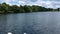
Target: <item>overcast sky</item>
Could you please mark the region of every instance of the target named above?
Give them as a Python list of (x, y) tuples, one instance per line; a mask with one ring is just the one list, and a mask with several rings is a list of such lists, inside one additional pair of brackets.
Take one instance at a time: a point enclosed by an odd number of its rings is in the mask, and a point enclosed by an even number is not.
[(14, 4), (19, 5), (37, 5), (49, 8), (60, 8), (60, 0), (0, 0), (0, 3), (5, 2), (11, 5), (16, 5)]

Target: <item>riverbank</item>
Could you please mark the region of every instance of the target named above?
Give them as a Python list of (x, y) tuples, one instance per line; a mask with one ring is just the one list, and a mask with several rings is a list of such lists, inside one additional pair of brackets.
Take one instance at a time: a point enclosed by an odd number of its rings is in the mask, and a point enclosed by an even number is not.
[(53, 8), (48, 8), (40, 6), (32, 5), (33, 6), (26, 5), (22, 6), (21, 4), (20, 6), (14, 5), (10, 6), (9, 4), (3, 3), (1, 4), (0, 5), (0, 14), (4, 14), (15, 13), (24, 13), (37, 12), (52, 12), (59, 11), (60, 9), (60, 8), (55, 9)]

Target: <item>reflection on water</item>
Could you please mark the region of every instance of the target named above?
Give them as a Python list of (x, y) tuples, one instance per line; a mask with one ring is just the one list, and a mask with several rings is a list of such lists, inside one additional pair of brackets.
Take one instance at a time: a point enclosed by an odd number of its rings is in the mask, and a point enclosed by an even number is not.
[(0, 34), (6, 34), (7, 30), (6, 32), (7, 21), (6, 23), (7, 20), (7, 16), (6, 15), (2, 15), (1, 17), (0, 15)]
[(26, 34), (25, 32), (24, 34)]
[(8, 34), (13, 34), (10, 32), (8, 32)]
[(0, 22), (1, 26), (0, 24), (1, 29), (0, 27), (0, 32), (10, 32), (14, 34), (60, 34), (60, 12), (37, 12), (35, 13), (29, 13), (15, 14), (11, 14), (0, 16)]

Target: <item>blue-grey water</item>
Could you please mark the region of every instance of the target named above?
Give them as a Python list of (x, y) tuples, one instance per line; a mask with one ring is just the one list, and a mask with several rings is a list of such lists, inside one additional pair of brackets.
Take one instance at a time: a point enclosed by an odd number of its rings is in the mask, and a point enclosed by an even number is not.
[(9, 14), (0, 16), (0, 34), (8, 34), (6, 33), (11, 32), (13, 34), (25, 34), (23, 33), (30, 34), (60, 34), (60, 12), (34, 12), (32, 13), (27, 13), (13, 14)]

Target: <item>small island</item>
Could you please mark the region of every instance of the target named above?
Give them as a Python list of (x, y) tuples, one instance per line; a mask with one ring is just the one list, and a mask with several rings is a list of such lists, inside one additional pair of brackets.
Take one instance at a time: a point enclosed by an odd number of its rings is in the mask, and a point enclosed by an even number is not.
[(60, 11), (60, 8), (55, 9), (51, 8), (46, 8), (41, 6), (31, 5), (33, 6), (26, 5), (22, 6), (21, 4), (20, 6), (14, 5), (10, 5), (6, 3), (0, 3), (0, 14), (4, 14), (17, 13), (23, 13), (36, 12), (56, 12)]

